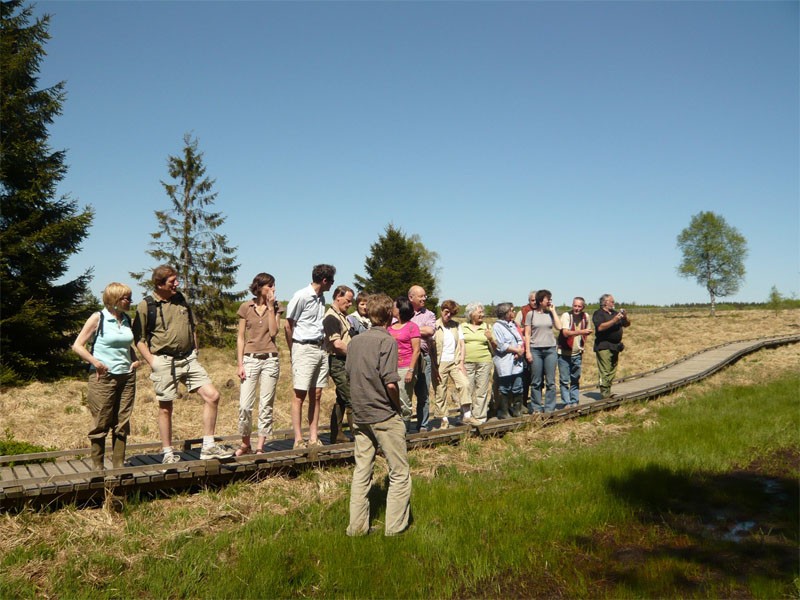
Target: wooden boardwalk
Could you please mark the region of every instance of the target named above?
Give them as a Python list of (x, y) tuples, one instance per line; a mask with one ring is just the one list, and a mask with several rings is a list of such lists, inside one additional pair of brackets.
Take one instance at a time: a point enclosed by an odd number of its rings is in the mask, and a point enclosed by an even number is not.
[[(244, 479), (257, 479), (278, 471), (291, 471), (353, 459), (353, 442), (330, 445), (326, 432), (321, 437), (326, 444), (319, 448), (293, 450), (291, 431), (281, 430), (267, 446), (267, 452), (227, 460), (199, 461), (200, 439), (183, 440), (174, 446), (181, 449), (182, 462), (170, 465), (161, 465), (160, 442), (128, 445), (126, 467), (114, 470), (109, 463), (105, 471), (93, 471), (89, 457), (89, 448), (0, 457), (0, 510), (13, 510), (25, 506), (44, 507), (69, 502), (101, 501), (109, 494), (165, 492), (221, 484)], [(600, 400), (596, 387), (583, 390), (579, 406), (544, 415), (532, 415), (502, 420), (493, 419), (480, 426), (452, 426), (448, 429), (409, 433), (407, 439), (409, 448), (456, 443), (467, 436), (501, 435), (535, 423), (539, 426), (552, 424), (602, 410), (609, 410), (625, 402), (653, 398), (709, 376), (745, 355), (766, 348), (800, 342), (800, 333), (728, 343), (704, 350), (653, 370), (614, 382), (612, 399)], [(239, 435), (218, 438), (226, 442), (240, 440)]]

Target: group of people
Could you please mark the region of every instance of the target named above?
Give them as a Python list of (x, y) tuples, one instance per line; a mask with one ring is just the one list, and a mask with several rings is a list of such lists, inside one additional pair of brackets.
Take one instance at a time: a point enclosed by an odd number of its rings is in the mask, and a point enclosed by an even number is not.
[[(449, 428), (448, 397), (460, 408), (461, 424), (480, 425), (489, 418), (491, 396), (498, 419), (556, 410), (555, 372), (557, 364), (564, 405), (578, 404), (582, 357), (588, 337), (592, 333), (583, 298), (575, 297), (570, 311), (558, 316), (549, 290), (534, 291), (518, 314), (510, 301), (496, 306), (496, 322), (489, 328), (481, 303), (467, 304), (463, 323), (455, 320), (461, 307), (453, 300), (443, 301), (439, 318), (425, 306), (427, 298), (424, 288), (412, 285), (407, 295), (393, 299), (383, 294), (357, 295), (345, 284), (334, 289), (329, 309), (324, 294), (334, 287), (336, 268), (329, 263), (313, 266), (310, 284), (294, 293), (284, 312), (275, 295), (275, 277), (265, 272), (255, 276), (250, 287), (251, 297), (238, 308), (237, 373), (241, 381), (238, 426), (241, 442), (238, 450), (214, 441), (219, 394), (199, 360), (193, 312), (179, 288), (178, 272), (168, 264), (155, 268), (152, 275), (153, 290), (138, 305), (132, 322), (128, 315), (133, 297), (129, 286), (110, 283), (103, 292), (103, 309), (89, 317), (72, 347), (90, 366), (87, 400), (92, 416), (91, 459), (96, 470), (104, 469), (106, 436), (112, 434), (112, 467), (122, 468), (135, 395), (137, 354), (149, 365), (158, 407), (158, 423), (165, 465), (182, 460), (172, 446), (172, 415), (179, 382), (203, 399), (203, 441), (200, 460), (220, 459), (262, 452), (273, 431), (273, 409), (280, 369), (276, 339), (282, 326), (291, 358), (293, 395), (290, 406), (295, 448), (320, 447), (319, 426), (321, 395), (329, 377), (334, 382), (336, 399), (330, 417), (330, 443), (350, 442), (344, 432), (345, 422), (355, 443), (356, 465), (353, 478), (348, 535), (361, 535), (369, 531), (368, 494), (376, 452), (380, 448), (389, 463), (390, 486), (387, 501), (386, 535), (401, 533), (408, 525), (411, 486), (405, 439), (415, 413), (418, 431), (431, 430), (429, 398), (433, 388), (434, 414), (440, 428)], [(602, 396), (608, 397), (622, 346), (622, 330), (631, 324), (624, 310), (616, 311), (613, 296), (604, 293), (592, 320)], [(253, 409), (258, 394), (257, 441), (253, 447)], [(302, 413), (307, 410), (308, 438), (303, 438)]]

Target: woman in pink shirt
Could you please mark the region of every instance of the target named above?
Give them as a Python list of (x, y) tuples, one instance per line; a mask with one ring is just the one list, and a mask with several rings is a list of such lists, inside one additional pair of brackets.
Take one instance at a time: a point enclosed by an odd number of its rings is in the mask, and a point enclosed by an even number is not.
[(399, 388), (402, 411), (402, 416), (408, 431), (412, 412), (412, 405), (411, 400), (416, 380), (416, 370), (420, 352), (420, 331), (418, 326), (409, 320), (414, 316), (414, 310), (408, 298), (401, 295), (395, 301), (394, 312), (395, 322), (386, 329), (394, 338), (398, 345), (398, 372), (401, 384)]

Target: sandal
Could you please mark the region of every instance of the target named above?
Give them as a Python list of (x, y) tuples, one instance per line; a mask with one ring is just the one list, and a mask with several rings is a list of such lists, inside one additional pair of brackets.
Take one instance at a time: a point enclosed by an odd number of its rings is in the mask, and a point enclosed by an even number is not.
[(235, 456), (239, 457), (245, 455), (249, 454), (253, 451), (249, 445), (242, 444), (235, 452)]
[(256, 454), (264, 454), (265, 452), (266, 451), (262, 448), (256, 448), (255, 453)]

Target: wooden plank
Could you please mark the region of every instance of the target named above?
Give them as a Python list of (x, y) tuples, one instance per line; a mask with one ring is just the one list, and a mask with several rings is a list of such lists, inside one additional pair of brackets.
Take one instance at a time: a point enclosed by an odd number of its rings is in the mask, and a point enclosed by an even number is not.
[(16, 480), (21, 481), (33, 478), (25, 465), (20, 465), (12, 467), (12, 471)]

